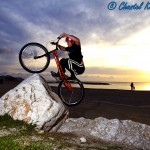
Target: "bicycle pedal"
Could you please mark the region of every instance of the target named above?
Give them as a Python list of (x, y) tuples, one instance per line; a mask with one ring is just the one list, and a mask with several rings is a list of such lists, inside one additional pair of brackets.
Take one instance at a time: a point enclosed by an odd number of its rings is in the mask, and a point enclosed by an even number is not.
[(50, 72), (53, 77), (54, 77), (56, 73), (52, 71)]
[(52, 77), (53, 77), (58, 81), (60, 81), (60, 77), (57, 77), (55, 72), (51, 71), (51, 73)]

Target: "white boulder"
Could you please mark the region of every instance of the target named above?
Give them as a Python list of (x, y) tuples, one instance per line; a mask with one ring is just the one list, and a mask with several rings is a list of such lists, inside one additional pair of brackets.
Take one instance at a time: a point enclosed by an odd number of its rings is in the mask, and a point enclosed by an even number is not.
[(15, 119), (22, 120), (30, 124), (34, 124), (36, 125), (38, 129), (42, 129), (45, 131), (56, 131), (65, 121), (68, 117), (68, 111), (60, 99), (50, 88), (46, 82), (42, 77), (37, 74), (33, 74), (33, 75), (29, 77), (26, 79), (13, 89), (8, 92), (3, 96), (0, 99), (0, 115), (3, 115), (7, 113), (9, 115)]
[(108, 119), (101, 117), (97, 118), (94, 119), (94, 120), (82, 118), (70, 118), (66, 120), (66, 122), (62, 125), (58, 131), (58, 132), (69, 133), (73, 133), (79, 135), (77, 136), (91, 137), (89, 136), (96, 138), (96, 139), (100, 139), (109, 142), (113, 142), (123, 144), (129, 146), (135, 147), (136, 148), (145, 150), (149, 150), (150, 146), (150, 126), (132, 121), (130, 120), (123, 120), (121, 121), (117, 119), (108, 120)]

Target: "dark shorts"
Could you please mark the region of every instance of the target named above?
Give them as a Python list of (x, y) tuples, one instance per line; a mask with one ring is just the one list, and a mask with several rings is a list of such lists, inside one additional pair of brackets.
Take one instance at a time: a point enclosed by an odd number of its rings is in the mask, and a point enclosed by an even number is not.
[(85, 70), (85, 69), (84, 65), (77, 62), (71, 59), (67, 58), (64, 58), (60, 60), (60, 63), (62, 68), (64, 72), (64, 74), (66, 70), (64, 69), (66, 69), (72, 73), (70, 74), (74, 74), (77, 75), (82, 74)]

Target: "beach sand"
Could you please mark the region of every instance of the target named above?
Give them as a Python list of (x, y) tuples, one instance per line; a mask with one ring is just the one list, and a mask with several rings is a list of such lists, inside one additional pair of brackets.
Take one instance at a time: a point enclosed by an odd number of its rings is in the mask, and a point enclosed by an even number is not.
[(117, 119), (115, 118), (122, 120), (130, 120), (150, 125), (150, 91), (139, 91), (119, 90), (97, 89), (85, 89), (85, 96), (82, 102), (78, 105), (73, 107), (69, 107), (70, 113), (70, 117), (79, 117), (84, 116), (82, 117), (93, 119), (99, 117), (104, 117), (108, 119)]
[[(137, 122), (143, 123), (149, 125), (150, 125), (150, 91), (139, 91), (119, 90), (99, 89), (85, 89), (85, 95), (83, 101), (79, 104), (75, 106), (69, 107), (68, 107), (70, 114), (69, 118), (70, 117), (77, 118), (82, 117), (90, 119), (93, 119), (99, 117), (104, 117), (108, 119), (130, 120)], [(16, 81), (6, 81), (2, 84), (0, 84), (0, 97), (13, 88), (20, 83)], [(52, 87), (53, 90), (56, 91), (56, 89)]]

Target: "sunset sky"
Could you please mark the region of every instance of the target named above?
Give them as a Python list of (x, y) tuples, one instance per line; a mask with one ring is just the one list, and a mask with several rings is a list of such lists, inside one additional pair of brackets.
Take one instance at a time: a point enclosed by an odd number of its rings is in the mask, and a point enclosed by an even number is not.
[[(79, 77), (82, 80), (114, 82), (150, 82), (150, 41), (149, 37), (150, 33), (150, 10), (145, 10), (142, 8), (139, 10), (119, 10), (118, 7), (123, 1), (117, 0), (115, 1), (117, 5), (116, 9), (112, 10), (108, 10), (108, 4), (113, 1), (109, 0), (35, 0), (1, 0), (0, 3), (0, 75), (7, 75), (20, 76), (24, 77), (30, 75), (30, 74), (23, 70), (18, 61), (18, 54), (22, 46), (30, 42), (39, 42), (45, 46), (48, 41), (55, 39), (63, 32), (74, 35), (80, 38), (82, 47), (82, 51), (86, 68), (85, 73)], [(49, 71), (52, 70), (57, 70), (54, 61), (52, 60), (49, 68), (45, 71), (43, 75), (47, 75), (51, 79)], [(144, 6), (148, 1), (143, 1), (127, 0), (128, 5), (141, 4), (142, 1)]]

